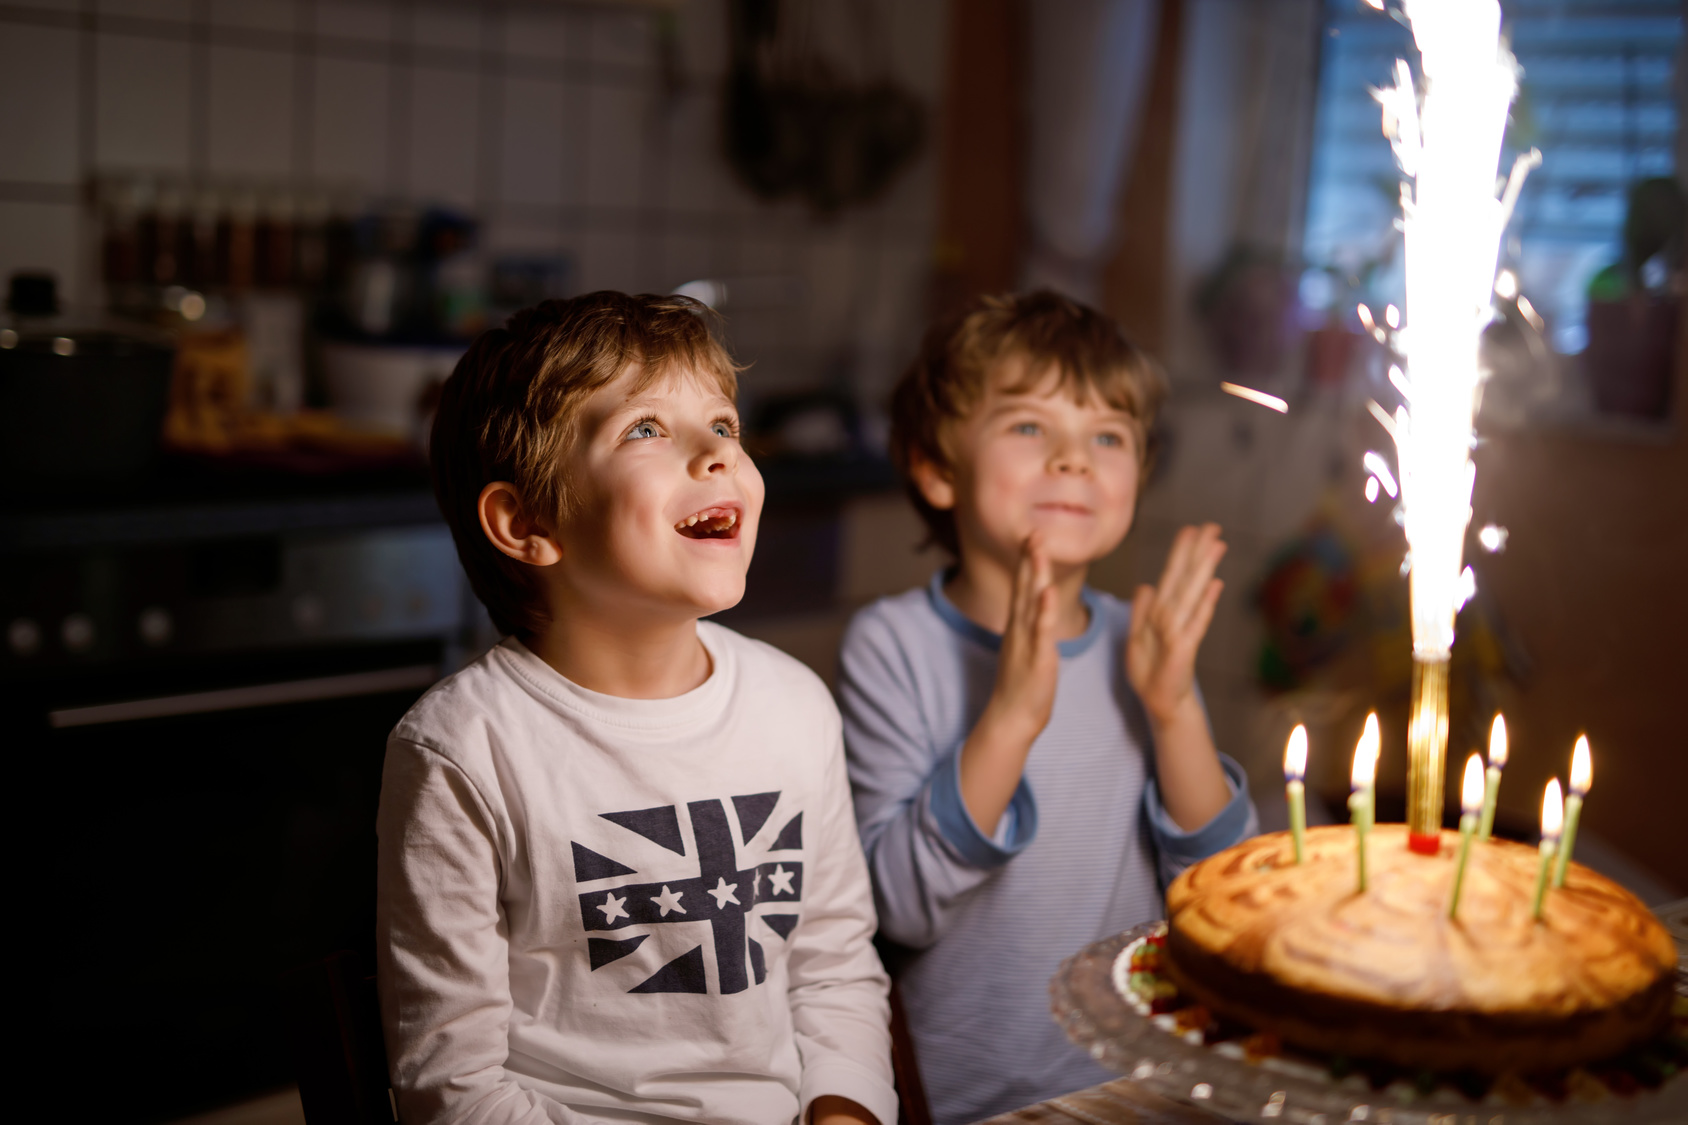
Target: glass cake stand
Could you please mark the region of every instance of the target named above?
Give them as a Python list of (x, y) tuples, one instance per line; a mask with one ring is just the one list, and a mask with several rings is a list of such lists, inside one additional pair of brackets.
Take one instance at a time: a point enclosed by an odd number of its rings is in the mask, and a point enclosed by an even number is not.
[[(1572, 1083), (1566, 1100), (1555, 1102), (1538, 1095), (1507, 1098), (1494, 1090), (1478, 1101), (1444, 1084), (1426, 1093), (1404, 1079), (1377, 1090), (1359, 1073), (1339, 1079), (1310, 1060), (1278, 1056), (1250, 1059), (1239, 1040), (1204, 1044), (1198, 1031), (1180, 1035), (1166, 1016), (1146, 1016), (1123, 992), (1131, 949), (1147, 937), (1164, 931), (1165, 922), (1151, 922), (1089, 946), (1064, 961), (1049, 985), (1052, 1013), (1069, 1037), (1101, 1064), (1165, 1096), (1238, 1122), (1306, 1125), (1544, 1125), (1681, 1125), (1688, 1120), (1688, 1071), (1678, 1072), (1656, 1088), (1618, 1096), (1594, 1079)], [(1676, 981), (1678, 997), (1688, 997), (1688, 899), (1659, 910), (1681, 951)]]

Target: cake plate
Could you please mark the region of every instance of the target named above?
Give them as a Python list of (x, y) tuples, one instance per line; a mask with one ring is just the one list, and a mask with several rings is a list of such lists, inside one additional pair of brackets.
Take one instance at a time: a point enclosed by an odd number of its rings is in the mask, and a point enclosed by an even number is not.
[[(1143, 1015), (1122, 993), (1131, 948), (1145, 938), (1164, 932), (1165, 923), (1157, 920), (1086, 947), (1063, 962), (1049, 984), (1052, 1013), (1069, 1038), (1101, 1064), (1163, 1095), (1236, 1122), (1305, 1125), (1602, 1125), (1681, 1125), (1688, 1120), (1688, 1071), (1676, 1073), (1659, 1086), (1627, 1095), (1613, 1094), (1595, 1079), (1571, 1084), (1567, 1098), (1556, 1102), (1537, 1095), (1521, 1100), (1492, 1091), (1478, 1101), (1445, 1084), (1424, 1092), (1404, 1079), (1376, 1089), (1359, 1073), (1339, 1079), (1310, 1061), (1281, 1056), (1251, 1058), (1237, 1040), (1204, 1045), (1199, 1032), (1181, 1033), (1163, 1026), (1167, 1018)], [(1660, 910), (1681, 952), (1676, 983), (1678, 997), (1688, 997), (1688, 903), (1688, 899)]]

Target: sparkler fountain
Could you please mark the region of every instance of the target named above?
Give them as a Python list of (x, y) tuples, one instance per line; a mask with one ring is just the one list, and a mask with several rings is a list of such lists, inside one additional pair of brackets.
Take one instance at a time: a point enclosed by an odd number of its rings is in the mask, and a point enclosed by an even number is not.
[(1383, 108), (1383, 127), (1400, 163), (1407, 291), (1406, 322), (1396, 334), (1395, 346), (1405, 357), (1406, 376), (1397, 382), (1407, 402), (1392, 417), (1374, 402), (1371, 407), (1395, 441), (1409, 562), (1414, 675), (1409, 734), (1408, 813), (1409, 847), (1433, 855), (1439, 846), (1448, 726), (1448, 673), (1456, 612), (1472, 594), (1473, 575), (1461, 565), (1474, 481), (1472, 421), (1481, 387), (1479, 336), (1490, 318), (1498, 245), (1524, 177), (1540, 156), (1520, 157), (1500, 199), (1494, 194), (1500, 148), (1517, 80), (1516, 62), (1500, 40), (1501, 13), (1497, 0), (1404, 0), (1420, 56), (1425, 91), (1420, 101), (1408, 63), (1396, 60), (1396, 85), (1375, 92)]

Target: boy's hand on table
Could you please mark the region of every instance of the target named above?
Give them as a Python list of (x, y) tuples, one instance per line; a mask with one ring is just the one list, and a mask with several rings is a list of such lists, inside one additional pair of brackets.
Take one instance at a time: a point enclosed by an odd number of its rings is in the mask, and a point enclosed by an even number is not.
[(1194, 693), (1195, 654), (1211, 621), (1224, 583), (1213, 575), (1227, 547), (1220, 537), (1220, 527), (1210, 523), (1199, 528), (1185, 527), (1177, 534), (1157, 587), (1140, 586), (1134, 599), (1126, 653), (1127, 674), (1155, 727), (1171, 726), (1198, 704)]
[(997, 675), (991, 697), (962, 749), (959, 774), (961, 795), (974, 822), (987, 835), (993, 834), (1018, 785), (1030, 747), (1050, 721), (1059, 673), (1059, 654), (1056, 641), (1058, 606), (1051, 568), (1037, 532), (1033, 532), (1024, 546), (1013, 581), (1008, 622), (999, 648)]
[(876, 1118), (867, 1110), (851, 1100), (840, 1096), (822, 1095), (811, 1103), (809, 1118), (811, 1125), (880, 1125)]

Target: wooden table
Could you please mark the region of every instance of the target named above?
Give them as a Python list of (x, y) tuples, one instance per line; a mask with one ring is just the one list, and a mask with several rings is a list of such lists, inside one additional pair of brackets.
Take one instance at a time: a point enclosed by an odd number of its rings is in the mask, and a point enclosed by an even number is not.
[(1223, 1125), (1228, 1119), (1169, 1100), (1128, 1079), (1123, 1078), (991, 1118), (979, 1125), (1156, 1125)]

